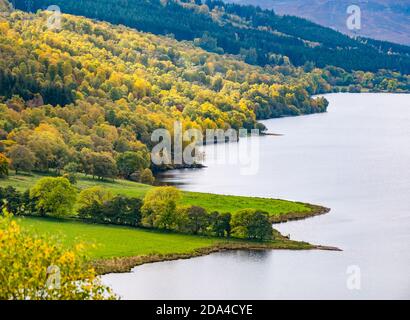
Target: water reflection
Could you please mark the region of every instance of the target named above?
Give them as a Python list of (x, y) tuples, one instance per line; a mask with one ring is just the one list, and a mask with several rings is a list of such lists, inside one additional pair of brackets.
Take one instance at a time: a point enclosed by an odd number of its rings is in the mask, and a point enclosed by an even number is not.
[(178, 187), (185, 187), (189, 186), (189, 179), (187, 176), (184, 180), (181, 176), (185, 176), (192, 172), (205, 169), (205, 168), (200, 169), (196, 169), (192, 168), (193, 169), (181, 169), (169, 171), (161, 172), (157, 173), (155, 177), (156, 179), (156, 184), (163, 186), (166, 185)]
[(217, 253), (225, 257), (229, 257), (234, 260), (239, 261), (255, 262), (258, 263), (265, 261), (268, 259), (271, 251), (269, 250), (242, 250), (238, 251), (226, 251), (222, 253)]

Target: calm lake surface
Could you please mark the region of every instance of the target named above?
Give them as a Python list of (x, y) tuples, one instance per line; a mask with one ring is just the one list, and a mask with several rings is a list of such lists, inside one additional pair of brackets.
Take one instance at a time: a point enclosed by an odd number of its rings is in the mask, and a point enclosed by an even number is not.
[[(410, 95), (382, 94), (332, 94), (326, 96), (330, 103), (328, 113), (263, 121), (270, 131), (284, 136), (267, 136), (250, 138), (252, 145), (258, 145), (258, 152), (251, 148), (248, 152), (259, 156), (257, 173), (253, 175), (241, 175), (241, 165), (211, 163), (204, 169), (167, 172), (164, 180), (176, 183), (184, 190), (290, 199), (323, 205), (332, 209), (329, 214), (305, 220), (275, 225), (283, 234), (290, 234), (292, 238), (318, 244), (340, 247), (344, 252), (314, 251), (299, 251), (227, 252), (186, 260), (149, 264), (134, 268), (131, 273), (105, 275), (102, 279), (124, 299), (357, 299), (410, 299)], [(349, 289), (352, 269), (361, 278), (359, 290)], [(207, 147), (207, 159), (227, 146), (219, 145)], [(250, 143), (246, 139), (229, 146), (231, 154), (237, 152), (242, 145)]]

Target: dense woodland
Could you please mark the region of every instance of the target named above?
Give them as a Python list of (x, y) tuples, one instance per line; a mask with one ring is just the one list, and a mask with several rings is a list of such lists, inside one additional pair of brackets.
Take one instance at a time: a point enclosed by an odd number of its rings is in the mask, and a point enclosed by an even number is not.
[(143, 31), (164, 35), (169, 34), (180, 40), (188, 40), (193, 41), (206, 50), (219, 53), (224, 52), (241, 56), (246, 62), (263, 66), (276, 63), (279, 55), (288, 57), (294, 65), (299, 66), (312, 62), (318, 67), (322, 68), (328, 65), (337, 66), (349, 71), (360, 70), (376, 72), (380, 69), (390, 69), (406, 74), (410, 73), (410, 51), (409, 47), (391, 43), (366, 39), (353, 39), (329, 28), (323, 27), (304, 19), (291, 16), (279, 16), (270, 10), (263, 10), (258, 7), (227, 4), (222, 1), (206, 0), (102, 0), (98, 1), (88, 0), (15, 0), (16, 8), (32, 11), (46, 8), (50, 5), (58, 5), (63, 12), (124, 25)]
[[(122, 27), (116, 27), (103, 23), (96, 23), (81, 17), (64, 16), (62, 28), (58, 33), (46, 28), (47, 14), (30, 15), (16, 11), (0, 23), (0, 95), (4, 96), (0, 108), (0, 131), (1, 151), (7, 153), (15, 170), (33, 169), (32, 162), (37, 170), (47, 171), (52, 168), (58, 171), (71, 163), (71, 169), (98, 176), (116, 176), (121, 167), (126, 168), (120, 174), (126, 177), (130, 176), (129, 170), (141, 170), (150, 165), (149, 151), (152, 146), (150, 135), (156, 128), (167, 128), (171, 130), (175, 120), (181, 120), (185, 128), (198, 128), (202, 130), (209, 128), (253, 128), (257, 126), (256, 119), (286, 115), (294, 115), (325, 111), (327, 103), (324, 99), (312, 100), (310, 94), (328, 91), (330, 87), (319, 69), (308, 73), (288, 65), (267, 69), (251, 66), (227, 57), (208, 53), (188, 43), (181, 44), (171, 39), (144, 34)], [(117, 163), (122, 160), (129, 160), (131, 167)]]
[(278, 55), (277, 63), (262, 67), (248, 64), (233, 56), (207, 52), (190, 42), (179, 42), (172, 38), (143, 33), (124, 27), (68, 15), (63, 16), (61, 30), (49, 30), (46, 23), (50, 13), (27, 14), (19, 10), (3, 14), (0, 21), (0, 149), (3, 161), (16, 171), (48, 171), (52, 169), (58, 174), (63, 171), (68, 174), (80, 172), (99, 178), (120, 177), (151, 183), (153, 179), (150, 170), (158, 170), (150, 162), (151, 134), (157, 127), (172, 130), (175, 120), (181, 121), (184, 128), (213, 129), (264, 128), (257, 123), (258, 119), (314, 113), (326, 111), (327, 102), (324, 98), (312, 99), (310, 95), (340, 90), (359, 91), (363, 88), (370, 90), (405, 91), (409, 89), (409, 77), (391, 71), (381, 70), (376, 73), (360, 71), (349, 73), (338, 67), (315, 68), (311, 63), (297, 68), (286, 57)]

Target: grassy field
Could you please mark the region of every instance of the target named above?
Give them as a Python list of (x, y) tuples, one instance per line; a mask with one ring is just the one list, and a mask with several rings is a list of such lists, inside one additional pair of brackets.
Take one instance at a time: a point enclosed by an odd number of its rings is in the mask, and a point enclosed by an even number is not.
[(211, 246), (225, 240), (214, 238), (161, 232), (127, 227), (90, 224), (79, 222), (65, 220), (42, 218), (26, 217), (22, 217), (18, 219), (20, 225), (36, 234), (52, 236), (60, 239), (64, 245), (71, 246), (80, 242), (86, 245), (88, 255), (92, 258), (105, 258), (134, 256), (158, 254), (172, 254), (189, 253), (197, 249)]
[(303, 242), (288, 240), (274, 230), (276, 240), (265, 242), (256, 242), (234, 239), (224, 239), (211, 237), (187, 235), (148, 230), (144, 229), (118, 226), (89, 224), (81, 222), (48, 218), (24, 217), (16, 218), (21, 226), (30, 233), (47, 237), (51, 240), (59, 241), (63, 246), (70, 247), (79, 243), (84, 244), (87, 255), (92, 261), (94, 267), (99, 274), (115, 272), (128, 272), (134, 267), (142, 264), (170, 260), (191, 258), (223, 250), (256, 250), (279, 249), (304, 250), (309, 249), (320, 249), (319, 247)]
[[(313, 210), (305, 204), (288, 201), (264, 198), (246, 197), (221, 195), (192, 192), (183, 192), (183, 198), (180, 204), (187, 205), (197, 205), (203, 207), (209, 211), (229, 212), (234, 213), (241, 209), (250, 208), (263, 210), (269, 212), (270, 215), (275, 216), (285, 215), (291, 213), (304, 213), (308, 214)], [(110, 180), (102, 181), (94, 179), (90, 177), (80, 176), (78, 180), (77, 187), (82, 189), (97, 185), (103, 186), (110, 190), (113, 194), (117, 194), (142, 198), (151, 186), (124, 180)], [(21, 191), (23, 191), (34, 185), (36, 181), (43, 176), (32, 174), (34, 175), (11, 175), (6, 179), (0, 180), (0, 185), (5, 186), (10, 185)]]

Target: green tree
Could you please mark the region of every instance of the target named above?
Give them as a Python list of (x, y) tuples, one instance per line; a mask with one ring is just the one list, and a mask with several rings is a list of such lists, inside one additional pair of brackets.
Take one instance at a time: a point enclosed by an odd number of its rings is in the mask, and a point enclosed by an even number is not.
[(30, 189), (27, 189), (22, 195), (21, 197), (23, 206), (22, 213), (28, 215), (34, 215), (37, 213), (36, 200), (30, 197)]
[(104, 204), (105, 202), (110, 201), (113, 197), (112, 193), (108, 190), (100, 186), (93, 186), (95, 187), (88, 188), (81, 191), (78, 198), (78, 203), (79, 208), (85, 207), (89, 207), (90, 206), (95, 202), (100, 205)]
[(268, 240), (272, 238), (272, 226), (269, 217), (268, 213), (257, 210), (251, 209), (243, 209), (236, 213), (232, 218), (232, 232), (235, 237), (244, 238), (261, 241)]
[(123, 225), (136, 226), (140, 225), (141, 219), (141, 212), (142, 200), (138, 198), (130, 198), (122, 196), (117, 196), (103, 203), (94, 201), (86, 206), (82, 206), (79, 210), (79, 217), (99, 223), (105, 223)]
[(92, 153), (91, 155), (92, 171), (93, 176), (98, 176), (96, 177), (100, 179), (105, 178), (114, 178), (118, 173), (117, 167), (115, 161), (110, 154), (106, 153)]
[(128, 151), (123, 153), (118, 156), (116, 161), (119, 172), (122, 176), (128, 179), (132, 173), (143, 170), (149, 166), (149, 159), (144, 153), (140, 151), (136, 152)]
[(209, 217), (205, 209), (201, 207), (197, 206), (190, 206), (186, 212), (186, 216), (184, 229), (188, 232), (194, 234), (205, 233), (206, 230), (209, 225)]
[(68, 161), (69, 155), (69, 150), (56, 128), (47, 124), (41, 123), (30, 137), (28, 144), (29, 149), (35, 154), (36, 160), (36, 167), (40, 170), (47, 171), (51, 168), (55, 168), (58, 173)]
[(8, 155), (10, 159), (11, 163), (11, 167), (16, 171), (16, 174), (20, 171), (32, 172), (30, 171), (33, 170), (35, 162), (36, 162), (36, 158), (33, 152), (28, 148), (24, 146), (20, 145), (15, 145), (10, 148)]
[(219, 237), (223, 237), (225, 236), (230, 237), (231, 231), (231, 214), (229, 213), (222, 213), (214, 212), (210, 214), (211, 228), (212, 232), (217, 236)]
[(79, 208), (78, 213), (79, 218), (84, 219), (90, 220), (90, 221), (98, 223), (104, 223), (105, 219), (104, 218), (104, 214), (103, 209), (104, 211), (104, 205), (97, 202), (93, 202), (87, 206), (83, 206)]
[(130, 198), (122, 196), (117, 196), (104, 204), (103, 212), (104, 218), (108, 220), (110, 223), (124, 225), (136, 226), (140, 225), (141, 219), (141, 212), (142, 200), (138, 198)]
[(41, 215), (60, 216), (67, 216), (73, 214), (73, 209), (77, 196), (77, 189), (71, 185), (67, 178), (59, 177), (55, 178), (47, 177), (39, 180), (30, 190), (30, 197), (36, 200), (36, 208)]
[(151, 227), (171, 230), (175, 225), (177, 219), (176, 214), (177, 203), (181, 200), (181, 192), (174, 187), (157, 187), (148, 191), (144, 198), (144, 203), (141, 209), (142, 213), (142, 224), (147, 227)]
[(8, 186), (5, 188), (0, 187), (0, 208), (2, 207), (6, 207), (8, 211), (13, 213), (14, 214), (18, 214), (22, 212), (23, 208), (23, 195), (13, 187), (12, 186)]

